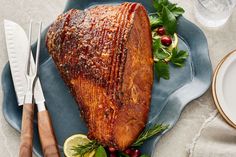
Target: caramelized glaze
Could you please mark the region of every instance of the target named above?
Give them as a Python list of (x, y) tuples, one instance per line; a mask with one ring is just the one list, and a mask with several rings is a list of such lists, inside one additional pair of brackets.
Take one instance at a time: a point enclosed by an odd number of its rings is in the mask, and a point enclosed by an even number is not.
[[(106, 146), (111, 146), (123, 150), (131, 144), (143, 129), (146, 122), (149, 109), (153, 76), (153, 68), (151, 46), (151, 34), (149, 22), (146, 11), (142, 5), (138, 3), (124, 3), (120, 5), (110, 5), (98, 6), (84, 10), (84, 11), (73, 9), (59, 16), (48, 31), (46, 40), (48, 49), (62, 77), (71, 90), (71, 91), (79, 105), (80, 109), (89, 129), (89, 138), (94, 139)], [(123, 137), (118, 134), (128, 134)]]

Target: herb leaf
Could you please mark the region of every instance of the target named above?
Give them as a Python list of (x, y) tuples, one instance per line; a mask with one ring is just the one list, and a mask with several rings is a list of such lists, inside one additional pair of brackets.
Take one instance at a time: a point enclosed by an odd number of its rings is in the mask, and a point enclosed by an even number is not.
[(97, 149), (95, 155), (95, 157), (107, 157), (106, 151), (105, 151), (104, 147), (100, 145)]
[(169, 4), (168, 0), (154, 0), (153, 3), (154, 8), (158, 11), (156, 12), (161, 12), (163, 8), (163, 6), (167, 6)]
[(176, 7), (175, 5), (175, 7), (171, 9), (171, 11), (174, 15), (175, 17), (179, 17), (181, 15), (185, 12), (183, 8), (179, 7)]
[(164, 61), (158, 61), (154, 64), (155, 68), (155, 69), (157, 73), (158, 80), (160, 80), (160, 78), (163, 78), (167, 80), (170, 78), (169, 67), (169, 65), (168, 64), (163, 62)]
[(155, 39), (154, 37), (153, 42), (153, 49), (156, 50), (160, 49), (162, 46), (160, 38)]
[(162, 25), (162, 20), (159, 18), (155, 16), (149, 16), (150, 24), (152, 29), (157, 27), (158, 25)]
[(87, 153), (89, 153), (93, 151), (93, 150), (98, 148), (100, 145), (95, 141), (91, 141), (85, 145), (79, 145), (72, 148), (72, 150), (76, 153), (72, 156), (75, 156), (80, 155), (82, 157)]
[(164, 6), (168, 8), (174, 15), (176, 17), (177, 17), (183, 14), (184, 13), (184, 9), (180, 7), (177, 7), (177, 4), (173, 4), (171, 3), (167, 0), (154, 0), (153, 3), (154, 8), (158, 11), (156, 12), (162, 12)]
[(155, 59), (161, 60), (169, 57), (170, 55), (170, 53), (166, 50), (164, 49), (162, 43), (161, 45), (161, 41), (160, 38), (155, 39), (154, 37), (153, 42), (153, 54)]
[(156, 12), (160, 12), (162, 10), (162, 6), (159, 1), (160, 0), (153, 0), (153, 7), (158, 11)]
[(169, 34), (173, 35), (176, 31), (177, 23), (176, 19), (174, 15), (168, 8), (164, 6), (162, 12), (162, 18), (163, 24)]
[(161, 60), (169, 57), (171, 55), (169, 54), (168, 54), (166, 50), (162, 48), (155, 50), (154, 50), (153, 54), (154, 52), (154, 57), (160, 60), (161, 58)]
[(183, 67), (185, 64), (185, 62), (188, 56), (189, 56), (187, 52), (182, 50), (178, 51), (179, 50), (175, 48), (174, 50), (173, 48), (171, 62), (172, 63), (178, 67)]
[(153, 126), (152, 127), (145, 130), (140, 134), (138, 138), (132, 145), (133, 147), (137, 147), (142, 145), (144, 142), (146, 140), (154, 136), (154, 135), (158, 135), (157, 134), (162, 132), (167, 129), (169, 125), (157, 124)]

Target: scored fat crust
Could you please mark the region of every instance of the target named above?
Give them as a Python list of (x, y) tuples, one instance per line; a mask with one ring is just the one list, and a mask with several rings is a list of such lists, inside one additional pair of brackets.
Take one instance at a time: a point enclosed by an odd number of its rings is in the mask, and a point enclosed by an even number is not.
[(138, 136), (145, 126), (148, 115), (151, 96), (151, 91), (153, 80), (153, 65), (151, 47), (152, 47), (151, 32), (148, 17), (144, 7), (138, 3), (122, 3), (121, 5), (111, 6), (110, 5), (98, 6), (82, 11), (73, 9), (59, 16), (49, 29), (47, 35), (46, 41), (48, 49), (63, 79), (70, 89), (80, 108), (80, 110), (87, 124), (89, 130), (88, 137), (96, 140), (105, 146), (111, 146), (124, 151)]

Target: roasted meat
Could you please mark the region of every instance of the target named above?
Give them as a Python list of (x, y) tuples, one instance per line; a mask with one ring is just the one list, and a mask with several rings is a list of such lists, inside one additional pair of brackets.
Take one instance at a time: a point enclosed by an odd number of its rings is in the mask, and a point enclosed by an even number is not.
[(112, 146), (119, 150), (123, 150), (133, 143), (144, 128), (147, 121), (149, 110), (153, 80), (153, 66), (151, 33), (148, 16), (144, 7), (138, 3), (123, 3), (119, 5), (104, 5), (98, 6), (84, 10), (84, 11), (73, 9), (59, 16), (56, 21), (52, 24), (48, 31), (46, 41), (48, 50), (52, 57), (63, 79), (70, 89), (79, 106), (81, 113), (85, 120), (89, 129), (88, 138), (96, 140), (105, 146)]

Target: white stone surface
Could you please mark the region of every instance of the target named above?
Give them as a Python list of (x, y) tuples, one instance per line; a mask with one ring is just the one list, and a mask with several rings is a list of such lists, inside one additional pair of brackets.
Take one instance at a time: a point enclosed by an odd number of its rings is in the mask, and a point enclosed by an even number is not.
[[(194, 136), (198, 131), (203, 122), (204, 122), (215, 109), (210, 89), (203, 96), (191, 102), (185, 109), (175, 127), (163, 137), (157, 145), (158, 157), (187, 157), (187, 147), (191, 143)], [(43, 20), (45, 27), (53, 21), (62, 11), (67, 0), (0, 0), (0, 66), (0, 73), (2, 72), (3, 68), (7, 61), (7, 57), (4, 33), (3, 24), (3, 19), (9, 19), (15, 21), (21, 25), (27, 30), (29, 19), (39, 20)], [(195, 20), (193, 13), (193, 1), (185, 0), (173, 0), (171, 1), (176, 2), (185, 9), (185, 17), (200, 27), (205, 34), (208, 40), (211, 61), (214, 69), (222, 57), (236, 48), (236, 12), (234, 9), (233, 15), (225, 25), (221, 27), (213, 29), (203, 27)], [(10, 127), (4, 119), (2, 112), (0, 112), (0, 156), (7, 157), (14, 157), (18, 156), (19, 138), (19, 133)], [(3, 99), (3, 94), (0, 90), (0, 103)], [(2, 105), (0, 105), (0, 110), (2, 110)]]

